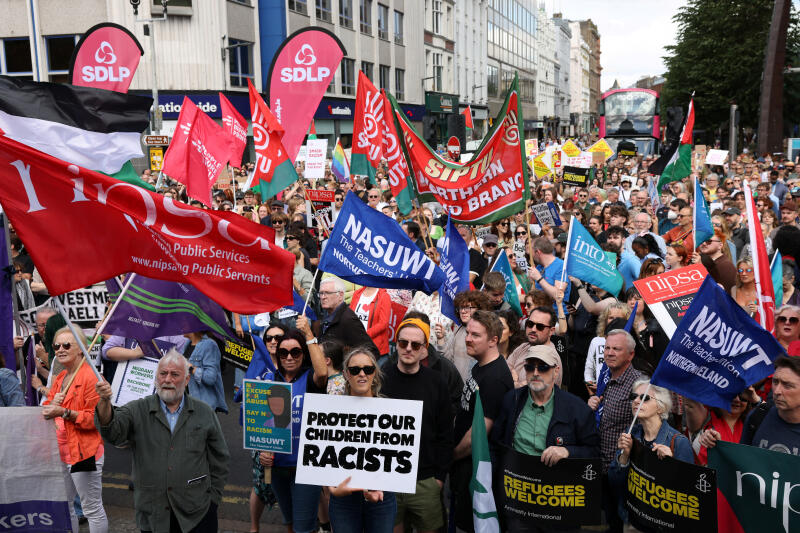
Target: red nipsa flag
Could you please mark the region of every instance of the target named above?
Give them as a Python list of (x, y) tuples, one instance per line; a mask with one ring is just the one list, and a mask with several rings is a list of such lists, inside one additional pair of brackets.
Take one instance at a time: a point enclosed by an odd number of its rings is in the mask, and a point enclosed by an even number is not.
[[(0, 190), (0, 203), (27, 248), (52, 295), (59, 295), (130, 271), (153, 278), (190, 284), (227, 309), (242, 314), (253, 314), (277, 309), (292, 304), (292, 276), (294, 255), (274, 246), (274, 232), (265, 226), (254, 223), (236, 214), (198, 209), (102, 174), (59, 160), (0, 135), (0, 176), (4, 185)], [(61, 229), (56, 240), (52, 237), (56, 229)]]
[(228, 161), (234, 168), (241, 168), (243, 153), (246, 145), (248, 124), (246, 120), (233, 106), (223, 93), (219, 92), (222, 121), (225, 129), (231, 137), (231, 149)]

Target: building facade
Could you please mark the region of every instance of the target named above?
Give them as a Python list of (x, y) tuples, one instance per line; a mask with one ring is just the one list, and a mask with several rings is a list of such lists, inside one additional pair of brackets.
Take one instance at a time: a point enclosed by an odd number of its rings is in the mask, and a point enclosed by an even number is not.
[(574, 135), (582, 135), (590, 133), (593, 125), (591, 113), (590, 98), (590, 48), (581, 34), (579, 22), (573, 21), (568, 24), (572, 33), (570, 44), (570, 93), (571, 99), (570, 106), (571, 122), (575, 127)]
[(552, 19), (547, 16), (543, 3), (536, 12), (537, 20), (536, 45), (536, 97), (538, 116), (538, 121), (542, 126), (537, 133), (537, 138), (554, 137), (558, 134), (558, 120), (556, 116), (555, 100), (556, 84), (556, 45), (555, 26)]
[(461, 112), (470, 106), (472, 112), (474, 128), (467, 140), (481, 140), (488, 131), (488, 92), (486, 76), (488, 60), (488, 39), (487, 35), (488, 15), (488, 2), (484, 0), (463, 0), (455, 2), (455, 52), (455, 92), (459, 95)]
[(580, 32), (590, 51), (589, 62), (589, 70), (590, 74), (589, 85), (590, 96), (589, 97), (590, 112), (592, 116), (592, 128), (595, 129), (597, 122), (597, 115), (599, 100), (602, 93), (601, 86), (601, 58), (600, 35), (596, 25), (591, 19), (580, 21)]
[(556, 53), (555, 76), (555, 114), (558, 120), (557, 135), (566, 137), (574, 135), (574, 126), (570, 120), (570, 106), (571, 102), (570, 79), (571, 64), (570, 59), (570, 53), (572, 32), (569, 27), (569, 22), (561, 18), (560, 14), (555, 14), (553, 18), (556, 42), (555, 47)]

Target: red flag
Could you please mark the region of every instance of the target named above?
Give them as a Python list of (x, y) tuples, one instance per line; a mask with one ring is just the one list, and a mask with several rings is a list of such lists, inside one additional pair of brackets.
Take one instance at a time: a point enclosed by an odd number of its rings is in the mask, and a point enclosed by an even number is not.
[(471, 129), (475, 128), (474, 127), (473, 125), (471, 108), (469, 105), (467, 107), (461, 114), (465, 116), (465, 124), (466, 128)]
[(359, 71), (353, 130), (353, 136), (351, 158), (351, 174), (368, 176), (373, 183), (375, 183), (375, 175), (381, 159), (384, 129), (382, 125), (384, 120), (384, 96), (375, 87), (363, 72)]
[(749, 184), (745, 181), (744, 186), (747, 221), (756, 288), (758, 299), (758, 314), (755, 318), (764, 329), (774, 333), (775, 295), (771, 275), (770, 263), (766, 251), (765, 241), (760, 222), (756, 215), (756, 209)]
[(256, 154), (256, 162), (254, 171), (247, 183), (247, 189), (255, 183), (260, 184), (262, 195), (262, 201), (272, 197), (298, 179), (296, 171), (282, 143), (284, 129), (248, 79), (253, 129), (253, 135)]
[(231, 148), (229, 135), (190, 100), (185, 96), (179, 117), (175, 135), (165, 156), (162, 168), (163, 173), (186, 185), (188, 195), (210, 206), (211, 202), (210, 190), (222, 170), (224, 164), (228, 159)]
[(224, 95), (220, 91), (220, 106), (223, 124), (225, 129), (231, 137), (231, 152), (228, 160), (234, 168), (241, 168), (243, 153), (246, 145), (248, 124), (245, 118), (238, 112)]
[[(236, 214), (198, 209), (105, 175), (60, 160), (4, 137), (0, 136), (0, 203), (27, 248), (51, 294), (58, 295), (131, 271), (148, 277), (190, 284), (227, 309), (242, 314), (252, 314), (274, 310), (292, 304), (292, 275), (294, 256), (274, 245), (274, 232), (265, 226), (254, 223)], [(53, 238), (53, 228), (63, 228), (56, 243)]]

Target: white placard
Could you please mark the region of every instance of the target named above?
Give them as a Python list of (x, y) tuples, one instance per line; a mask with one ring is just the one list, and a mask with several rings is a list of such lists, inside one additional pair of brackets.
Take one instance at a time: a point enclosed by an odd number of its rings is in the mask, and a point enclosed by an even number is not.
[(300, 162), (304, 162), (306, 161), (307, 153), (307, 149), (306, 145), (301, 145), (296, 158), (295, 163)]
[(421, 401), (314, 394), (305, 394), (295, 483), (326, 486), (336, 486), (351, 476), (350, 487), (373, 490), (384, 490), (402, 493), (414, 493), (416, 489), (422, 405)]
[(545, 202), (540, 204), (534, 204), (532, 207), (534, 213), (540, 225), (547, 225), (551, 227), (555, 225), (555, 221), (550, 211), (550, 207)]
[(133, 401), (155, 393), (155, 378), (158, 360), (153, 358), (145, 357), (118, 364), (112, 384), (112, 405), (121, 406)]
[(325, 176), (325, 170), (327, 146), (327, 139), (309, 139), (307, 142), (307, 150), (304, 175), (305, 179), (323, 179)]
[(562, 160), (565, 161), (565, 166), (572, 166), (580, 168), (588, 168), (592, 167), (593, 157), (591, 152), (581, 152), (581, 155), (574, 157), (570, 157), (566, 156), (566, 154), (562, 152)]
[(710, 149), (706, 155), (705, 164), (708, 165), (723, 165), (727, 161), (729, 150)]
[(529, 267), (528, 266), (526, 251), (526, 241), (515, 240), (513, 244), (513, 252), (515, 255), (517, 266), (521, 269), (526, 273), (527, 273)]
[[(75, 290), (58, 296), (68, 315), (69, 321), (93, 326), (103, 318), (108, 300), (108, 293), (105, 283), (100, 283), (89, 287)], [(39, 306), (19, 311), (20, 320), (31, 328), (35, 328), (35, 313), (46, 307), (57, 308), (51, 297)]]

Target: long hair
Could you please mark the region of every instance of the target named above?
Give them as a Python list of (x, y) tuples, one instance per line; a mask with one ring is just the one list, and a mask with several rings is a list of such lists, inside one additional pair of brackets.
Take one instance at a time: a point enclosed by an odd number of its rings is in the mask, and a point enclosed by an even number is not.
[(370, 360), (372, 365), (375, 366), (375, 370), (372, 381), (371, 390), (373, 397), (379, 397), (382, 383), (382, 374), (381, 369), (374, 354), (372, 353), (371, 349), (365, 346), (360, 346), (351, 350), (344, 356), (343, 367), (346, 379), (345, 380), (345, 391), (347, 395), (351, 395), (350, 382), (347, 378), (350, 375), (347, 369), (352, 358), (357, 355), (366, 355)]
[[(298, 375), (302, 374), (307, 369), (311, 368), (311, 364), (310, 355), (304, 334), (296, 329), (287, 329), (281, 341), (278, 346), (279, 350), (283, 343), (288, 340), (292, 339), (298, 342), (303, 352), (303, 359), (298, 371)], [(276, 356), (278, 368), (282, 375), (285, 373), (280, 357)]]

